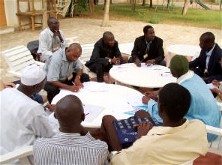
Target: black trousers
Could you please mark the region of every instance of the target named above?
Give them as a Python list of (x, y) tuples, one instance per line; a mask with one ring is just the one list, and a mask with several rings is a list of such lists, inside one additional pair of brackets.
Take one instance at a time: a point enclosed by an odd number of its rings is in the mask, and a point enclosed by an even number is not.
[[(48, 103), (49, 101), (50, 105), (53, 99), (60, 91), (60, 89), (59, 88), (52, 85), (50, 84), (52, 83), (46, 82), (44, 89), (47, 93)], [(83, 73), (80, 79), (81, 82), (84, 83), (82, 82), (86, 82), (90, 81), (89, 76), (88, 74), (84, 73)], [(76, 76), (76, 73), (73, 73), (73, 78), (71, 80), (59, 81), (63, 83), (64, 83), (68, 85), (73, 85), (73, 82)]]
[(113, 65), (111, 64), (105, 65), (101, 63), (94, 63), (89, 66), (88, 67), (92, 72), (96, 73), (97, 77), (97, 81), (99, 82), (103, 82), (104, 81), (103, 76), (104, 76), (104, 72), (109, 72), (109, 71), (112, 67)]

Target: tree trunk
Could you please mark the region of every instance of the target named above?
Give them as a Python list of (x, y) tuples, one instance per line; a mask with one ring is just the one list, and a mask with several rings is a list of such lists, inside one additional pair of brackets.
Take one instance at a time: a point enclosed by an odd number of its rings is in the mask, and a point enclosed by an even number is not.
[(184, 5), (182, 11), (182, 15), (186, 15), (187, 11), (189, 7), (189, 3), (188, 0), (184, 0)]
[(89, 0), (89, 6), (90, 14), (92, 15), (94, 12), (94, 0)]
[(105, 5), (104, 13), (104, 17), (102, 23), (101, 27), (102, 25), (102, 27), (109, 26), (109, 12), (110, 0), (106, 0)]
[(150, 0), (150, 6), (148, 7), (152, 8), (153, 7), (152, 2), (152, 0)]
[(169, 8), (170, 2), (170, 0), (167, 0), (167, 8)]
[(135, 12), (136, 2), (136, 0), (132, 0), (132, 11)]
[(142, 1), (142, 6), (145, 6), (145, 0)]

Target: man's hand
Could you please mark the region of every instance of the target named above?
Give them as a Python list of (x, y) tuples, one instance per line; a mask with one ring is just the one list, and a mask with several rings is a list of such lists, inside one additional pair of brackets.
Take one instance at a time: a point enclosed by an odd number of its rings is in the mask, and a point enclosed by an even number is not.
[(212, 84), (218, 87), (220, 86), (220, 82), (216, 80), (214, 80), (213, 79)]
[(60, 41), (63, 42), (64, 41), (59, 30), (54, 30), (54, 35), (59, 37)]
[(69, 90), (73, 92), (78, 92), (80, 88), (80, 87), (76, 85), (71, 85), (73, 86), (69, 86)]
[(81, 87), (79, 88), (83, 88), (84, 87), (80, 80), (81, 77), (77, 75), (75, 78), (74, 83), (75, 85)]
[(148, 104), (148, 101), (151, 99), (149, 97), (145, 96), (143, 96), (142, 99), (143, 104)]
[(151, 123), (147, 122), (142, 122), (137, 125), (134, 126), (137, 127), (137, 134), (136, 138), (138, 139), (142, 136), (147, 135), (147, 133), (148, 133), (151, 128), (152, 130), (153, 125)]
[(154, 91), (148, 91), (143, 94), (148, 98), (150, 98), (156, 101), (158, 101), (158, 93)]
[(137, 58), (135, 61), (135, 63), (137, 67), (141, 67), (141, 61)]
[(44, 107), (48, 109), (50, 112), (54, 112), (56, 108), (55, 104), (51, 104), (47, 103)]
[(151, 60), (147, 60), (146, 63), (147, 66), (154, 65), (155, 64), (155, 60), (153, 59)]
[(112, 59), (111, 58), (111, 62), (114, 64), (119, 65), (120, 63), (120, 59), (115, 57)]

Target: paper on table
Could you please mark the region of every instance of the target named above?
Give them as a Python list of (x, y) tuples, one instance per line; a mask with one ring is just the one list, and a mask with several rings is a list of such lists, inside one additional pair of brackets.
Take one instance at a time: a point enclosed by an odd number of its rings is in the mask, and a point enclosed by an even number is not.
[(104, 107), (90, 104), (86, 104), (83, 106), (85, 115), (85, 120), (83, 121), (88, 122), (93, 122), (94, 119), (98, 117), (100, 113), (104, 110)]
[(219, 88), (211, 83), (210, 83), (206, 85), (210, 88), (208, 89)]
[(104, 92), (108, 91), (108, 88), (106, 84), (104, 83), (99, 83), (95, 82), (97, 83), (88, 83), (85, 85), (84, 86), (85, 88), (92, 92)]
[(139, 110), (146, 110), (147, 109), (147, 105), (143, 105), (145, 106), (135, 106), (133, 110), (124, 112), (124, 114), (126, 114), (132, 116)]
[(139, 106), (143, 105), (142, 100), (142, 95), (143, 97), (142, 93), (140, 97), (138, 93), (129, 93), (126, 98), (129, 105), (130, 104), (132, 106)]

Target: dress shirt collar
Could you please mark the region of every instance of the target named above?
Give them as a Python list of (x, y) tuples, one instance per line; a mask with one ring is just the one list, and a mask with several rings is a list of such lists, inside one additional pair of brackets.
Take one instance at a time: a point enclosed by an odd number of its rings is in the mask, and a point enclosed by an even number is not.
[(48, 28), (47, 28), (50, 35), (53, 36), (55, 34)]
[(62, 54), (62, 60), (64, 61), (68, 61), (69, 62), (66, 56), (66, 49), (68, 48), (63, 48), (62, 50), (61, 48)]
[(177, 83), (180, 84), (186, 80), (192, 78), (194, 76), (194, 72), (190, 70), (188, 72), (181, 76), (177, 79)]
[(206, 52), (206, 56), (211, 56), (212, 53), (215, 47), (215, 43), (214, 45), (211, 49), (210, 51)]

